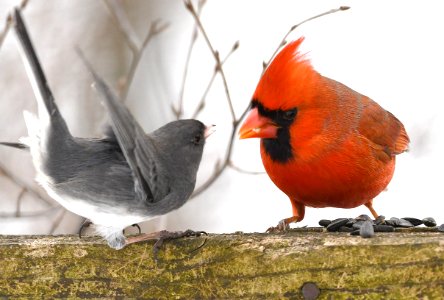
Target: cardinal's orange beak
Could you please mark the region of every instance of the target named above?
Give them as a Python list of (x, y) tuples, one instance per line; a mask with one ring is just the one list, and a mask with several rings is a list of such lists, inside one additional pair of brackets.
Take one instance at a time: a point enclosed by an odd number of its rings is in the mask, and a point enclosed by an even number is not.
[(257, 108), (253, 108), (248, 115), (242, 126), (239, 131), (240, 139), (253, 138), (277, 138), (277, 131), (279, 127), (271, 120), (267, 118), (260, 115)]

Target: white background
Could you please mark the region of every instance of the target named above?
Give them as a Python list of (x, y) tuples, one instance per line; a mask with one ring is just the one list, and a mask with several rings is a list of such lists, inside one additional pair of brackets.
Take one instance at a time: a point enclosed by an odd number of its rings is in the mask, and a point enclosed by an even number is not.
[[(292, 34), (289, 39), (305, 36), (303, 51), (308, 53), (316, 70), (370, 97), (397, 116), (404, 124), (411, 139), (411, 150), (397, 157), (397, 165), (395, 175), (387, 190), (375, 198), (374, 205), (377, 212), (388, 217), (394, 216), (435, 217), (439, 224), (443, 222), (444, 199), (442, 194), (444, 158), (443, 120), (444, 52), (442, 33), (444, 23), (441, 1), (237, 1), (209, 0), (204, 8), (201, 19), (214, 46), (224, 57), (236, 40), (240, 40), (240, 46), (224, 67), (236, 112), (239, 117), (250, 100), (262, 69), (262, 61), (268, 59), (290, 27), (306, 18), (342, 5), (352, 6), (350, 10), (330, 15), (303, 25)], [(93, 61), (97, 71), (113, 86), (128, 69), (130, 53), (101, 1), (31, 0), (23, 14), (57, 102), (73, 134), (86, 137), (99, 136), (104, 119), (103, 109), (91, 88), (89, 77), (75, 53), (74, 46), (79, 45)], [(178, 101), (187, 51), (194, 23), (181, 1), (120, 1), (141, 41), (150, 21), (159, 18), (170, 23), (170, 27), (148, 46), (140, 64), (131, 88), (127, 104), (146, 130), (150, 131), (173, 119), (171, 104)], [(144, 230), (189, 228), (212, 232), (263, 231), (283, 218), (291, 216), (291, 206), (286, 196), (273, 185), (266, 175), (244, 175), (228, 168), (210, 189), (178, 210), (144, 226)], [(22, 113), (23, 109), (36, 111), (35, 100), (15, 46), (14, 36), (10, 33), (0, 51), (0, 111), (0, 140), (13, 141), (26, 134)], [(216, 160), (223, 157), (231, 129), (231, 119), (221, 81), (219, 76), (208, 96), (206, 109), (198, 118), (207, 124), (217, 124), (217, 132), (208, 140), (199, 175), (198, 186), (211, 173)], [(200, 35), (191, 60), (185, 95), (185, 118), (191, 115), (213, 72), (214, 60)], [(34, 218), (0, 218), (0, 233), (47, 233), (55, 219), (62, 213), (56, 210)], [(14, 149), (0, 148), (0, 162), (20, 179), (37, 188), (33, 181), (34, 171), (28, 154)], [(262, 171), (258, 140), (236, 140), (233, 159), (236, 165), (247, 170)], [(297, 226), (314, 225), (322, 218), (351, 217), (368, 212), (365, 206), (349, 210), (328, 208), (320, 209), (307, 208), (305, 219)], [(0, 213), (14, 213), (20, 189), (6, 177), (0, 177)], [(80, 219), (68, 212), (55, 233), (76, 232)], [(26, 194), (22, 202), (22, 212), (45, 210), (48, 206)], [(7, 13), (18, 1), (0, 1), (0, 28), (4, 23)]]

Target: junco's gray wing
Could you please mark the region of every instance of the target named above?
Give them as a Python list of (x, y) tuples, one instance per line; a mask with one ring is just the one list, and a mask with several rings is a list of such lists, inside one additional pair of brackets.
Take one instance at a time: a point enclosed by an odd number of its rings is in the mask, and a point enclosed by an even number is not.
[[(155, 158), (155, 151), (154, 144), (150, 142), (148, 137), (130, 112), (103, 80), (99, 77), (82, 53), (78, 48), (78, 53), (94, 79), (95, 88), (98, 90), (102, 97), (103, 103), (109, 115), (110, 123), (118, 142), (131, 169), (135, 180), (135, 192), (141, 199), (151, 202), (155, 202), (163, 198), (167, 192), (167, 179), (158, 177), (162, 175), (158, 173)], [(161, 185), (158, 184), (161, 180)]]

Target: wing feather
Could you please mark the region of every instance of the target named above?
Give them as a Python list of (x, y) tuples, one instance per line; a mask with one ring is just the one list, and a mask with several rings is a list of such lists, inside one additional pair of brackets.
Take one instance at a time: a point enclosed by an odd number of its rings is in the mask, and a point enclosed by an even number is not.
[(142, 199), (150, 202), (159, 200), (158, 198), (164, 196), (156, 190), (158, 177), (156, 170), (157, 169), (153, 144), (149, 143), (147, 137), (139, 124), (130, 112), (103, 80), (99, 77), (85, 57), (82, 52), (78, 50), (79, 55), (85, 64), (94, 79), (95, 87), (102, 97), (103, 103), (109, 115), (111, 127), (126, 159), (132, 171), (135, 182), (135, 193)]
[(369, 98), (364, 96), (361, 97), (362, 105), (362, 110), (358, 128), (358, 130), (362, 135), (375, 144), (379, 146), (390, 156), (394, 156), (407, 151), (410, 140), (402, 123), (391, 113), (382, 108), (381, 106)]

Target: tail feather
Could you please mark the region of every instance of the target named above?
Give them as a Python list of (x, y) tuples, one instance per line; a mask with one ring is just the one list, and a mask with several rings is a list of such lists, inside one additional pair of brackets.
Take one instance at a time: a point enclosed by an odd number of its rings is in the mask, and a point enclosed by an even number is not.
[(26, 150), (35, 145), (35, 149), (40, 149), (39, 144), (41, 128), (41, 124), (38, 118), (33, 114), (25, 110), (23, 113), (24, 118), (28, 132), (28, 136), (20, 138), (19, 142), (15, 143), (11, 142), (0, 142), (0, 145), (2, 145)]
[(58, 109), (51, 91), (48, 85), (47, 81), (32, 43), (27, 31), (26, 25), (23, 20), (19, 9), (16, 8), (14, 12), (13, 21), (15, 32), (19, 42), (19, 48), (24, 64), (38, 103), (38, 112), (40, 121), (48, 124), (56, 124), (58, 128), (62, 128), (69, 132), (66, 124)]
[(0, 145), (2, 145), (15, 148), (20, 149), (25, 149), (25, 150), (29, 149), (29, 146), (23, 143), (15, 142), (0, 142)]

